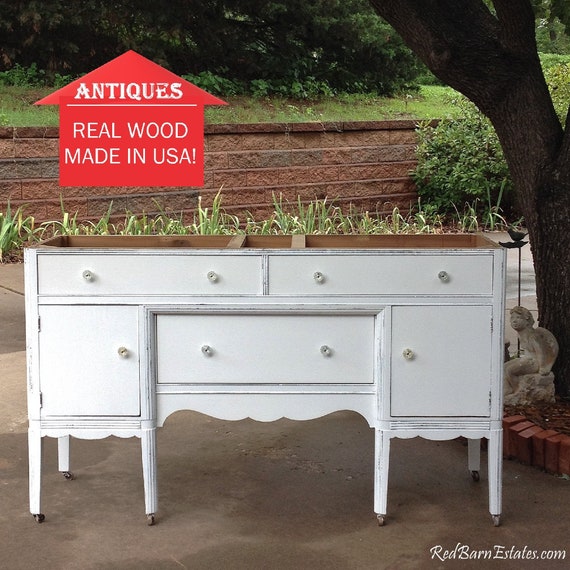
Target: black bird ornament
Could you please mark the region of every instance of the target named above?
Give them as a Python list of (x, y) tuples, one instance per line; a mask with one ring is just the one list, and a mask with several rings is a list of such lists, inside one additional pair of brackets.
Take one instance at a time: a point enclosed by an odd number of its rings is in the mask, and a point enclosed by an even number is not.
[(518, 231), (511, 227), (510, 227), (506, 230), (513, 241), (520, 241), (525, 238), (528, 234), (528, 232), (524, 232)]
[(513, 241), (511, 242), (499, 242), (500, 245), (506, 248), (521, 248), (529, 242), (523, 240), (528, 234), (528, 232), (523, 232), (513, 229), (515, 228), (510, 227), (506, 230)]

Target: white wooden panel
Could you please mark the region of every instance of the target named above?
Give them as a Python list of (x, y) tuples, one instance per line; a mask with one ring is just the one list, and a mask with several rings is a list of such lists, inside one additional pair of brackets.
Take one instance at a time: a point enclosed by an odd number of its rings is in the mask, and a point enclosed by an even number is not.
[(193, 256), (143, 255), (116, 255), (92, 254), (88, 255), (39, 255), (39, 295), (136, 295), (197, 294), (210, 295), (233, 294), (257, 294), (262, 291), (261, 258), (254, 256), (231, 256), (197, 255)]
[[(374, 349), (375, 318), (371, 316), (295, 315), (218, 315), (158, 314), (157, 318), (157, 377), (159, 383), (225, 383), (229, 384), (310, 383), (373, 383)], [(330, 353), (322, 352), (324, 346), (330, 347)], [(209, 351), (204, 352), (201, 347), (209, 347)]]
[[(43, 403), (41, 412), (43, 416), (139, 416), (140, 409), (138, 335), (138, 311), (137, 307), (73, 306), (54, 306), (40, 306), (41, 330), (39, 337), (40, 383)], [(126, 356), (121, 356), (118, 351), (122, 347), (127, 348)]]
[[(488, 416), (490, 412), (491, 360), (491, 306), (407, 306), (393, 308), (392, 316), (391, 391), (391, 416)], [(403, 355), (406, 350), (411, 351), (408, 359)]]
[[(389, 255), (322, 255), (271, 256), (269, 260), (269, 294), (305, 294), (312, 295), (357, 294), (401, 295), (412, 294), (443, 295), (488, 295), (492, 294), (493, 255)], [(439, 272), (446, 272), (441, 277)]]

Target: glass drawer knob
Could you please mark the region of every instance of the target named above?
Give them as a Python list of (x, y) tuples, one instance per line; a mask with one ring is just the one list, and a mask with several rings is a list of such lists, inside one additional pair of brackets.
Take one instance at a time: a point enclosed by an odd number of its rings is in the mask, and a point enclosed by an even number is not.
[(118, 353), (122, 358), (126, 358), (129, 356), (129, 352), (127, 348), (123, 346), (122, 346), (118, 348)]
[(412, 349), (408, 348), (404, 349), (402, 354), (405, 359), (408, 360), (413, 360), (415, 356), (415, 355)]
[(443, 283), (448, 282), (450, 278), (449, 274), (445, 271), (441, 271), (438, 273), (438, 277)]
[(93, 281), (94, 277), (93, 272), (90, 270), (84, 270), (82, 274), (83, 278), (87, 281)]
[(210, 357), (213, 356), (213, 348), (208, 345), (203, 345), (201, 348), (202, 353), (206, 356)]
[(209, 271), (207, 274), (207, 277), (210, 282), (214, 283), (218, 281), (218, 277), (219, 278), (217, 273), (213, 271)]
[(313, 275), (315, 282), (319, 283), (323, 283), (325, 280), (324, 274), (318, 271), (316, 272)]
[(332, 354), (332, 350), (329, 346), (325, 345), (323, 345), (320, 347), (320, 351), (322, 355), (326, 357), (330, 357)]

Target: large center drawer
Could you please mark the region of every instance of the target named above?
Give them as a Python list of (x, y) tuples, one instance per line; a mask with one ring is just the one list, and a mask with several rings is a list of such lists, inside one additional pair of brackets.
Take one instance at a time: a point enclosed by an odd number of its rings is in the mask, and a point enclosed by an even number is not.
[(371, 384), (374, 380), (376, 319), (374, 315), (310, 315), (262, 314), (258, 315), (232, 314), (157, 314), (156, 319), (156, 374), (158, 384)]
[(487, 255), (391, 255), (277, 255), (269, 257), (269, 293), (279, 295), (423, 295), (491, 295), (493, 284), (493, 255)]
[(93, 254), (60, 256), (43, 255), (38, 257), (39, 295), (186, 295), (261, 294), (262, 286), (261, 257), (237, 255), (162, 255)]

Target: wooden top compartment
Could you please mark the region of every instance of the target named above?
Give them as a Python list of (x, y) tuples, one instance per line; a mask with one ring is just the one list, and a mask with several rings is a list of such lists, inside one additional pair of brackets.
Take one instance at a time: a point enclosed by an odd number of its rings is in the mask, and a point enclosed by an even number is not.
[(112, 249), (132, 248), (145, 249), (170, 248), (209, 249), (388, 249), (495, 249), (501, 246), (481, 234), (454, 234), (434, 235), (402, 234), (396, 235), (248, 235), (241, 234), (232, 236), (218, 235), (129, 236), (60, 236), (49, 239), (34, 247), (41, 248), (82, 248), (91, 249), (95, 248)]

